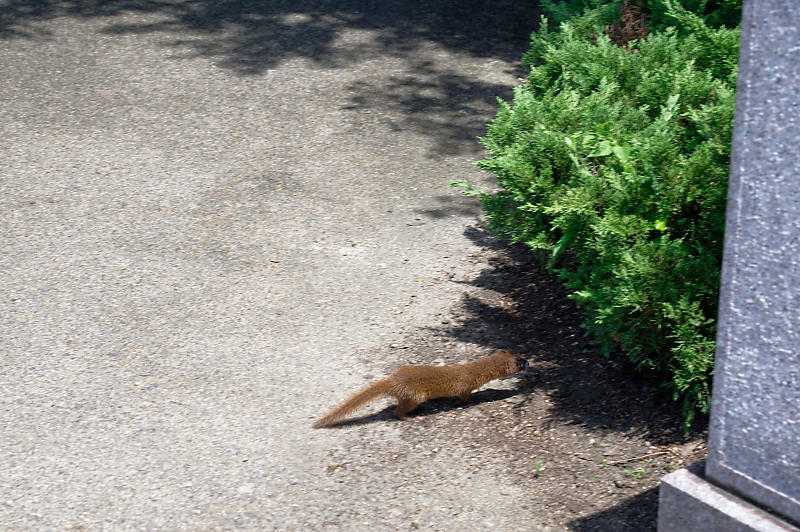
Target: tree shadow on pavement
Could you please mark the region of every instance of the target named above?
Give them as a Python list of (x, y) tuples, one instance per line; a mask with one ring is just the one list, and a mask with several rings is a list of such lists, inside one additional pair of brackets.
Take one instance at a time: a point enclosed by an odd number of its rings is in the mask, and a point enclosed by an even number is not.
[[(427, 155), (434, 157), (468, 152), (477, 156), (482, 150), (476, 140), (497, 110), (496, 97), (511, 99), (510, 76), (524, 76), (518, 61), (527, 48), (530, 33), (538, 27), (540, 12), (537, 2), (454, 0), (420, 3), (357, 0), (329, 1), (312, 0), (280, 1), (235, 0), (115, 0), (87, 2), (0, 0), (0, 39), (54, 39), (45, 22), (60, 17), (99, 21), (100, 34), (116, 36), (152, 34), (176, 61), (205, 57), (218, 67), (242, 76), (258, 76), (289, 61), (302, 58), (318, 69), (351, 68), (356, 73), (347, 89), (351, 100), (341, 108), (350, 112), (344, 128), (354, 130), (368, 142), (374, 127), (400, 132), (407, 130), (426, 135), (435, 140)], [(357, 70), (357, 65), (374, 60), (386, 65), (384, 72), (373, 66), (369, 72)]]
[(476, 138), (485, 133), (487, 121), (497, 112), (496, 98), (511, 99), (511, 90), (507, 85), (480, 80), (452, 69), (441, 70), (441, 65), (435, 65), (428, 61), (419, 61), (405, 72), (389, 74), (380, 80), (360, 80), (350, 84), (351, 102), (344, 109), (366, 116), (368, 122), (381, 122), (390, 129), (399, 132), (409, 130), (435, 134), (438, 143), (430, 150), (433, 156), (451, 155), (469, 151), (476, 158), (481, 157), (482, 149)]
[(477, 218), (481, 213), (481, 206), (474, 199), (459, 195), (440, 195), (433, 198), (438, 204), (438, 206), (421, 209), (414, 209), (415, 213), (430, 219), (441, 219), (451, 216), (470, 217)]
[[(539, 9), (536, 2), (453, 0), (418, 4), (398, 1), (341, 0), (285, 0), (271, 1), (249, 0), (114, 0), (87, 2), (65, 2), (58, 0), (7, 0), (0, 3), (0, 38), (34, 38), (48, 35), (36, 29), (36, 24), (58, 17), (68, 17), (81, 19), (106, 18), (105, 32), (111, 34), (162, 32), (175, 36), (173, 45), (191, 50), (198, 55), (217, 58), (221, 65), (244, 74), (257, 74), (293, 58), (304, 57), (326, 67), (348, 66), (376, 57), (413, 54), (424, 43), (434, 42), (452, 51), (488, 58), (502, 57), (526, 44), (530, 33), (538, 25)], [(341, 42), (340, 35), (345, 29), (377, 32), (367, 41)]]

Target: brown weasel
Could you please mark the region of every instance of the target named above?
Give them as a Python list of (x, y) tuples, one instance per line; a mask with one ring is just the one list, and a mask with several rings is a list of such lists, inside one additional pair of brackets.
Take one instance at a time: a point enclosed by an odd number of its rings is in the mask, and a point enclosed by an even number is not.
[(430, 399), (453, 396), (457, 396), (464, 402), (468, 401), (473, 391), (489, 381), (528, 369), (528, 362), (523, 358), (512, 354), (504, 350), (499, 350), (491, 355), (474, 362), (460, 365), (444, 366), (404, 366), (395, 370), (386, 378), (364, 388), (330, 411), (313, 424), (314, 429), (332, 426), (364, 404), (385, 396), (394, 396), (398, 401), (394, 414), (401, 420), (420, 404)]

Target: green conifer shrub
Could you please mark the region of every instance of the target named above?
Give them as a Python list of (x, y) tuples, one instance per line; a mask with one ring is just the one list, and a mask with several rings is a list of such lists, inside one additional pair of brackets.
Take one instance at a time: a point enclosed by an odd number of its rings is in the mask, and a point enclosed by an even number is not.
[(476, 165), (495, 174), (500, 188), (492, 194), (461, 183), (467, 193), (480, 195), (492, 231), (543, 252), (586, 315), (584, 326), (607, 352), (620, 347), (640, 369), (655, 372), (682, 402), (688, 425), (697, 411), (708, 412), (709, 405), (735, 89), (738, 29), (712, 28), (703, 18), (672, 1), (662, 0), (663, 16), (670, 17), (674, 25), (618, 47), (597, 27), (588, 23), (597, 13), (564, 21), (557, 32), (549, 32), (545, 20), (522, 61), (532, 67), (527, 82), (515, 88), (513, 104), (500, 101), (500, 109), (482, 141), (491, 155)]
[[(642, 6), (649, 15), (654, 29), (659, 30), (674, 24), (669, 13), (669, 7), (661, 0), (540, 0), (540, 4), (550, 22), (557, 25), (571, 19), (573, 23), (578, 22), (585, 24), (587, 19), (606, 24), (613, 21), (618, 14), (619, 7), (626, 2), (634, 2)], [(725, 27), (733, 28), (739, 25), (741, 14), (742, 0), (677, 0), (677, 6), (702, 18), (706, 24), (713, 28)], [(581, 20), (576, 19), (580, 16)]]

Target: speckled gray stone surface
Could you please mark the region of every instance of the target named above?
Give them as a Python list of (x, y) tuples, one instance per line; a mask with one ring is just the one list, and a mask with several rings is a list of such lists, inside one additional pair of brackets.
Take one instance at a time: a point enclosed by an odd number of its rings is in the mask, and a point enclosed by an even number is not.
[[(316, 416), (366, 381), (363, 357), (430, 323), (471, 289), (463, 280), (483, 268), (467, 256), (481, 248), (464, 233), (479, 218), (477, 205), (447, 185), (448, 179), (486, 180), (471, 164), (483, 155), (477, 139), (496, 110), (495, 96), (509, 97), (533, 17), (522, 15), (508, 2), (490, 25), (466, 2), (441, 2), (411, 9), (401, 2), (217, 2), (132, 0), (123, 2), (0, 2), (0, 477), (0, 530), (395, 530), (415, 524), (423, 529), (529, 529), (532, 518), (515, 483), (493, 469), (453, 470), (469, 458), (457, 446), (421, 461), (400, 438), (393, 422), (323, 432), (310, 429)], [(329, 464), (334, 451), (363, 466), (368, 473), (357, 477)], [(411, 458), (386, 463), (400, 448)], [(505, 32), (519, 20), (516, 42)]]
[(800, 4), (792, 0), (750, 0), (745, 6), (727, 220), (717, 354), (710, 435), (710, 452), (707, 469), (708, 478), (800, 522), (800, 142)]
[[(761, 504), (800, 523), (800, 142), (800, 4), (793, 0), (748, 0), (744, 3), (734, 135), (733, 139), (715, 371), (706, 479), (730, 492)], [(673, 483), (663, 488), (670, 492), (668, 507), (660, 508), (660, 530), (687, 530), (670, 526), (688, 512), (700, 511), (695, 493), (686, 492), (683, 504), (679, 496), (682, 485)], [(742, 516), (747, 515), (747, 504), (742, 502)], [(691, 530), (709, 530), (703, 524)], [(704, 523), (699, 515), (694, 523)], [(717, 489), (707, 483), (707, 490)]]
[(663, 478), (659, 493), (659, 513), (658, 530), (663, 531), (689, 532), (700, 531), (748, 532), (796, 532), (797, 529), (763, 510), (706, 481), (704, 477), (705, 463), (701, 462), (669, 474)]

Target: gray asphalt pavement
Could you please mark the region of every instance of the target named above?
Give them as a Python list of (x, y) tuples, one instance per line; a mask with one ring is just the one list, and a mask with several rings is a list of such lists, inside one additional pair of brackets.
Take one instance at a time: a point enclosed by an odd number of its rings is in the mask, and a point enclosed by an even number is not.
[[(431, 324), (471, 287), (450, 279), (467, 279), (482, 267), (469, 259), (479, 246), (464, 234), (480, 217), (476, 205), (446, 184), (450, 179), (486, 180), (471, 164), (484, 155), (476, 139), (496, 110), (495, 96), (509, 97), (526, 34), (535, 24), (530, 8), (512, 3), (444, 2), (418, 9), (401, 2), (0, 2), (0, 270), (0, 528), (13, 530), (420, 529), (535, 529), (530, 512), (519, 505), (525, 491), (494, 469), (463, 466), (474, 452), (457, 447), (416, 457), (390, 419), (319, 432), (309, 428), (314, 418), (377, 375), (364, 358)], [(399, 349), (385, 365), (405, 363)]]

